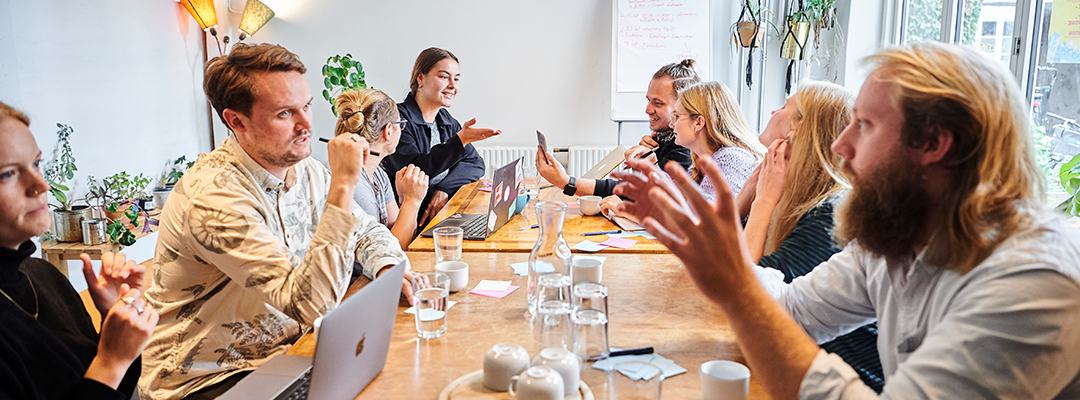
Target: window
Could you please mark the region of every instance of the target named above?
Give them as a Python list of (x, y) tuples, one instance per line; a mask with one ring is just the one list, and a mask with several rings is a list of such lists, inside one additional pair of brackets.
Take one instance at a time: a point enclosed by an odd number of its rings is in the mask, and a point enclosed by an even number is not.
[[(909, 43), (933, 40), (974, 45), (1010, 70), (1028, 95), (1032, 106), (1031, 110), (1037, 159), (1047, 179), (1047, 188), (1055, 205), (1067, 196), (1060, 185), (1059, 174), (1061, 166), (1080, 153), (1080, 92), (1072, 88), (1080, 87), (1080, 45), (1072, 47), (1067, 44), (1080, 43), (1080, 12), (1066, 0), (1058, 0), (1061, 15), (1053, 15), (1054, 0), (904, 0), (899, 14), (901, 18), (900, 43)], [(1022, 37), (1025, 31), (1033, 32), (1032, 38)]]

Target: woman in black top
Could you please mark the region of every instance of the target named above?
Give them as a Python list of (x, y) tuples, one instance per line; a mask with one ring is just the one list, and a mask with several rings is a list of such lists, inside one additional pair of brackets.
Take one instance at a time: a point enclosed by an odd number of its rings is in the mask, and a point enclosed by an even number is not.
[(477, 180), (483, 176), (485, 167), (483, 161), (471, 143), (497, 135), (502, 131), (485, 128), (474, 128), (475, 118), (462, 125), (444, 109), (451, 106), (457, 93), (460, 77), (458, 59), (451, 52), (438, 48), (428, 48), (421, 52), (414, 65), (410, 85), (410, 92), (404, 102), (397, 104), (402, 119), (408, 121), (403, 128), (401, 138), (395, 153), (385, 158), (382, 165), (388, 175), (393, 176), (399, 170), (411, 164), (415, 165), (430, 177), (428, 192), (421, 206), (419, 226), (425, 225), (447, 202), (461, 186)]
[(28, 128), (29, 122), (26, 116), (0, 102), (0, 328), (0, 399), (125, 399), (131, 396), (140, 372), (140, 363), (136, 362), (159, 317), (153, 309), (145, 309), (140, 294), (144, 268), (111, 253), (103, 254), (101, 274), (95, 278), (88, 255), (83, 254), (84, 272), (94, 304), (104, 317), (99, 336), (80, 298), (64, 275), (48, 262), (30, 256), (37, 248), (30, 239), (51, 227), (46, 193), (50, 190), (38, 167), (41, 154)]

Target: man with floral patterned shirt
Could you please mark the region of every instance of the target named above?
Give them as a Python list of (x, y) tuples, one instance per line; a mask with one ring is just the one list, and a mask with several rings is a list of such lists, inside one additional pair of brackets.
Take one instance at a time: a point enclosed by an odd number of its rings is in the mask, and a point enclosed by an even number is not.
[[(203, 88), (222, 121), (234, 132), (219, 148), (200, 157), (175, 188), (162, 213), (155, 260), (146, 299), (162, 316), (154, 335), (144, 351), (140, 393), (147, 399), (214, 398), (274, 355), (286, 352), (308, 325), (340, 304), (349, 284), (354, 261), (362, 265), (364, 275), (372, 279), (385, 268), (407, 261), (395, 237), (379, 222), (354, 205), (351, 197), (369, 149), (366, 142), (351, 135), (338, 136), (328, 144), (330, 171), (310, 157), (311, 132), (310, 89), (302, 74), (307, 71), (296, 55), (278, 45), (237, 45), (230, 54), (207, 62)], [(406, 282), (402, 290), (411, 293)]]

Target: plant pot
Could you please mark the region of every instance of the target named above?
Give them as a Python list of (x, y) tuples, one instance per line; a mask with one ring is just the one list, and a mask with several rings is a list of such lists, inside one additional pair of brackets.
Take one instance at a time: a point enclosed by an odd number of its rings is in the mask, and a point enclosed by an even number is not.
[(155, 203), (152, 197), (147, 197), (145, 198), (139, 198), (135, 199), (135, 203), (139, 208), (141, 210), (147, 211), (151, 211), (155, 209)]
[(53, 210), (52, 216), (53, 220), (53, 233), (59, 242), (79, 242), (83, 240), (81, 223), (83, 219), (91, 217), (91, 209), (87, 206), (73, 206), (71, 210)]
[(810, 58), (811, 48), (808, 46), (811, 29), (809, 22), (795, 22), (789, 21), (787, 31), (782, 42), (780, 55), (782, 58), (794, 60), (806, 60)]
[(153, 193), (153, 202), (157, 208), (163, 210), (165, 206), (167, 200), (173, 188), (173, 185), (169, 185), (164, 187), (158, 187), (154, 188)]
[(737, 22), (736, 32), (739, 42), (742, 47), (759, 47), (764, 39), (765, 29), (762, 28), (760, 24), (753, 21)]
[(131, 220), (124, 215), (131, 208), (135, 207), (134, 203), (130, 201), (124, 201), (126, 202), (120, 203), (116, 213), (110, 212), (106, 209), (104, 213), (105, 217), (111, 220), (114, 220), (119, 218), (122, 225), (127, 228), (130, 229), (134, 227), (131, 223)]

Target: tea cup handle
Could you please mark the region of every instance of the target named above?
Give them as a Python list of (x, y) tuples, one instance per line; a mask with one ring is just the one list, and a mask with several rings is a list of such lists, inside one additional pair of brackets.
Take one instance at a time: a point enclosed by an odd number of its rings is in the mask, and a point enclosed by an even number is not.
[(516, 394), (514, 388), (516, 383), (519, 382), (520, 378), (519, 376), (514, 376), (510, 378), (510, 379), (508, 387), (508, 391), (511, 397), (516, 397)]

